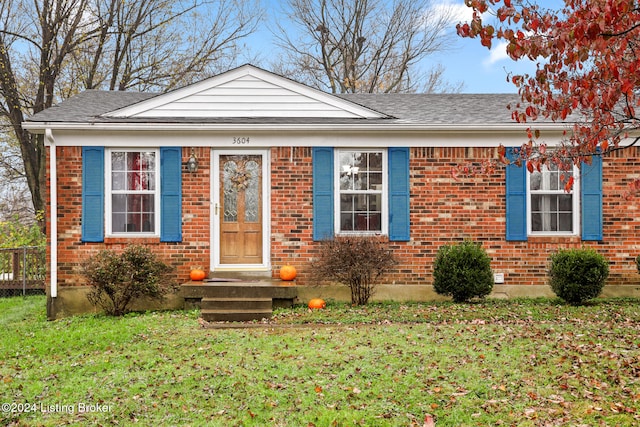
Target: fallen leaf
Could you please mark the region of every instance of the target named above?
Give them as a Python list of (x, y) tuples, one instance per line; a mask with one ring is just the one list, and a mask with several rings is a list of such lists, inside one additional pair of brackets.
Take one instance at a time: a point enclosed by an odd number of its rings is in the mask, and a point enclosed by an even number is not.
[(434, 417), (430, 414), (425, 414), (423, 427), (435, 427), (435, 421)]

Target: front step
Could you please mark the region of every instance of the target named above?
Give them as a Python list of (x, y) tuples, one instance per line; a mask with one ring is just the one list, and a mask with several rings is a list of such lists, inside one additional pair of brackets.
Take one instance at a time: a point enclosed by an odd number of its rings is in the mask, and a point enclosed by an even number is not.
[(245, 321), (258, 320), (271, 317), (273, 308), (288, 307), (292, 306), (297, 296), (296, 287), (289, 284), (284, 285), (280, 282), (263, 281), (241, 282), (189, 282), (181, 285), (182, 296), (184, 297), (186, 309), (200, 308), (202, 318), (206, 321)]
[(272, 298), (260, 298), (254, 297), (252, 298), (203, 298), (201, 301), (201, 317), (207, 321), (245, 321), (258, 320), (271, 317), (272, 313)]
[(214, 281), (218, 278), (221, 279), (231, 279), (234, 281), (244, 281), (248, 282), (253, 281), (267, 281), (271, 280), (272, 276), (271, 270), (247, 270), (243, 271), (231, 270), (218, 270), (209, 272), (208, 277)]
[(297, 295), (297, 291), (295, 286), (281, 284), (268, 282), (234, 282), (236, 283), (222, 282), (211, 283), (205, 282), (189, 282), (181, 285), (182, 296), (186, 299), (219, 298), (255, 298), (294, 299)]

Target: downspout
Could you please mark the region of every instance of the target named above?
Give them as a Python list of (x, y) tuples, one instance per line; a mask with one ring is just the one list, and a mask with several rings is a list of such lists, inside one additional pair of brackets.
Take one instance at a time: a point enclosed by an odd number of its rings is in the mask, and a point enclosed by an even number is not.
[(45, 131), (45, 139), (50, 147), (50, 175), (49, 179), (50, 197), (50, 246), (50, 298), (57, 298), (57, 156), (55, 142), (51, 129), (47, 128)]

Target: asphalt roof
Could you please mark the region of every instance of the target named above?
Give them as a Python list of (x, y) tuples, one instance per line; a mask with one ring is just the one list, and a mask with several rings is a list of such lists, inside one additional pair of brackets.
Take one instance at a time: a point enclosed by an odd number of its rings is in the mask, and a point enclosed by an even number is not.
[(100, 115), (135, 104), (158, 95), (157, 93), (150, 93), (115, 91), (87, 90), (65, 100), (28, 118), (27, 121), (36, 122), (94, 122)]
[(342, 98), (407, 122), (426, 124), (483, 124), (488, 123), (495, 124), (512, 123), (511, 112), (507, 107), (510, 103), (515, 103), (520, 99), (514, 94), (410, 94), (392, 93), (390, 94), (350, 94), (338, 95)]
[(259, 117), (255, 118), (186, 118), (182, 117), (166, 118), (140, 118), (104, 117), (103, 114), (141, 102), (162, 94), (134, 92), (87, 90), (28, 118), (29, 122), (110, 123), (146, 123), (151, 122), (174, 123), (235, 123), (239, 122), (260, 123), (314, 123), (368, 121), (395, 121), (399, 123), (428, 124), (503, 124), (512, 123), (510, 110), (506, 106), (519, 100), (516, 94), (345, 94), (335, 95), (341, 98), (392, 117), (385, 119), (356, 119)]

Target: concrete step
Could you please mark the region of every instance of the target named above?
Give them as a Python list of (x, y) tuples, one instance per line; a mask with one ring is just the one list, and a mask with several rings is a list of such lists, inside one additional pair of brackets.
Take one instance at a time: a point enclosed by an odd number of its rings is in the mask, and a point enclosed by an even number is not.
[(202, 318), (207, 321), (243, 321), (258, 320), (271, 317), (273, 308), (291, 307), (297, 297), (297, 289), (294, 283), (277, 280), (267, 279), (248, 278), (233, 271), (233, 276), (198, 282), (188, 282), (181, 285), (181, 292), (185, 302), (184, 309), (200, 309)]
[(240, 309), (230, 309), (228, 310), (217, 309), (213, 310), (201, 310), (201, 316), (204, 320), (209, 322), (222, 321), (246, 321), (259, 320), (271, 317), (272, 313), (271, 309), (267, 310), (248, 309), (244, 310)]
[(266, 280), (270, 280), (272, 277), (272, 272), (269, 268), (268, 270), (244, 270), (240, 271), (236, 270), (218, 270), (209, 272), (207, 277), (211, 279), (230, 280), (257, 281)]
[(225, 310), (229, 311), (236, 310), (251, 310), (268, 311), (272, 310), (272, 298), (203, 298), (201, 301), (201, 309), (210, 311), (213, 310)]
[(272, 314), (272, 298), (264, 297), (218, 297), (212, 298), (206, 297), (201, 299), (201, 317), (207, 321), (242, 321), (259, 320), (265, 318), (270, 318)]
[(182, 296), (186, 299), (199, 298), (262, 298), (285, 299), (294, 299), (297, 295), (297, 291), (295, 286), (287, 285), (282, 285), (281, 282), (235, 282), (231, 283), (223, 282), (189, 282), (181, 285)]

